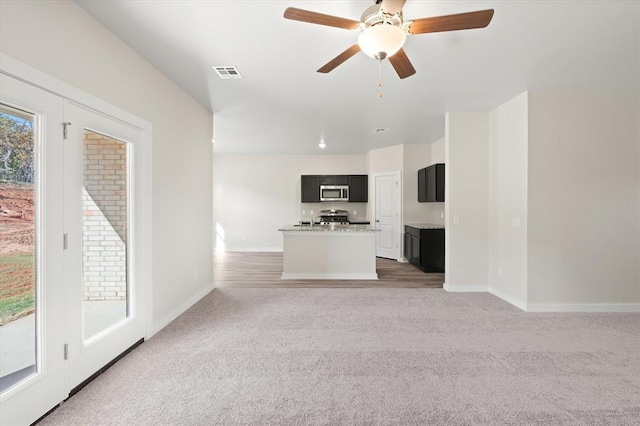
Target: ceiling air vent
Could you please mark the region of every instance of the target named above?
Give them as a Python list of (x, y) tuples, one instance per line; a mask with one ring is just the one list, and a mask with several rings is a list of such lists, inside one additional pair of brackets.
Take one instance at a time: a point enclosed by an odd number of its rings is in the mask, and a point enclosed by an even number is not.
[(374, 131), (375, 134), (386, 133), (389, 131), (389, 128), (376, 128)]
[(239, 79), (243, 78), (235, 66), (214, 66), (213, 68), (221, 79)]

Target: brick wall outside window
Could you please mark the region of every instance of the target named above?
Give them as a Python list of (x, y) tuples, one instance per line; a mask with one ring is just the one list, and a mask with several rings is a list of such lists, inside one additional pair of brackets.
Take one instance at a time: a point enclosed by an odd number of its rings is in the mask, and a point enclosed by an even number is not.
[(85, 130), (83, 141), (84, 174), (83, 179), (83, 248), (84, 300), (92, 301), (115, 300), (126, 300), (127, 270), (126, 242), (127, 238), (127, 147), (126, 143)]

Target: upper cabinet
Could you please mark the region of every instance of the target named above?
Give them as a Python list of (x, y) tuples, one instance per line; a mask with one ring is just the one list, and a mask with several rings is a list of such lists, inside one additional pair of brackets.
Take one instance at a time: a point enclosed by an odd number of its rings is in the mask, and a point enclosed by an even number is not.
[(422, 169), (418, 170), (418, 202), (444, 202), (445, 200), (444, 190), (445, 186), (445, 164), (441, 163), (438, 163)]
[(320, 176), (316, 175), (301, 175), (301, 202), (320, 202)]
[(426, 191), (426, 168), (423, 168), (418, 170), (418, 201), (421, 202), (426, 202), (427, 198)]
[(349, 183), (349, 176), (345, 175), (322, 175), (324, 176), (319, 176), (320, 180), (320, 185), (348, 185)]
[(349, 193), (349, 202), (368, 202), (368, 175), (348, 175)]
[(320, 202), (320, 186), (325, 185), (349, 185), (349, 202), (368, 202), (368, 175), (301, 175), (301, 202), (305, 203), (312, 202)]

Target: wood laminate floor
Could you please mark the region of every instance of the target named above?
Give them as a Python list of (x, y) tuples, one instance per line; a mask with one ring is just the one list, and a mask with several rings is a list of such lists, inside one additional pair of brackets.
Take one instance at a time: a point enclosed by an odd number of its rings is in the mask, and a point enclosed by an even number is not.
[(424, 273), (409, 263), (403, 263), (387, 259), (377, 258), (376, 265), (379, 280), (282, 280), (281, 276), (283, 268), (283, 257), (281, 252), (223, 252), (214, 254), (214, 286), (219, 287), (346, 287), (354, 288), (358, 287), (433, 288), (442, 288), (444, 281), (444, 273)]

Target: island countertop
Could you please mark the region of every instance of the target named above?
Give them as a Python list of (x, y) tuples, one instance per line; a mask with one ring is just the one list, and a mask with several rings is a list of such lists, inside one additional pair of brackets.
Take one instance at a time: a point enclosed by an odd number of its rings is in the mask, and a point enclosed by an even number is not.
[(376, 268), (376, 242), (379, 230), (369, 225), (339, 225), (305, 225), (301, 226), (287, 225), (278, 229), (282, 232), (283, 242), (283, 268), (282, 279), (305, 280), (309, 279), (336, 280), (374, 280), (378, 279)]
[(444, 225), (433, 224), (429, 223), (405, 223), (405, 226), (407, 226), (419, 229), (445, 229)]
[(314, 226), (306, 225), (285, 225), (278, 229), (278, 231), (287, 232), (339, 232), (343, 233), (356, 232), (358, 233), (375, 232), (381, 231), (370, 225), (312, 225)]

